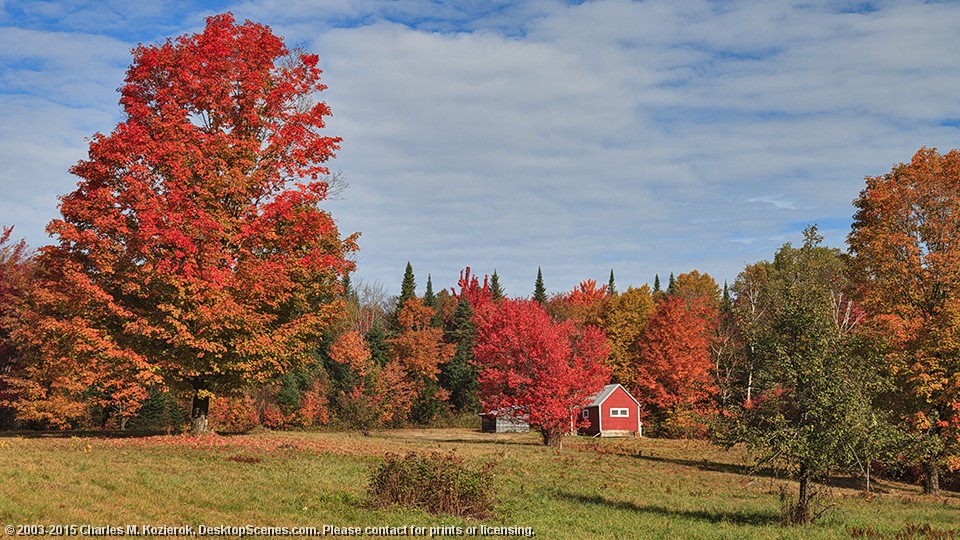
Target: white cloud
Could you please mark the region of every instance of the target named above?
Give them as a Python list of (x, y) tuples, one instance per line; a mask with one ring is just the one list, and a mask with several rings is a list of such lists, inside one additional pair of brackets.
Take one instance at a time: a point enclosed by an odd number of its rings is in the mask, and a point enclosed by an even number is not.
[[(622, 287), (697, 268), (731, 281), (745, 263), (768, 257), (786, 240), (797, 240), (805, 224), (819, 222), (829, 242), (840, 246), (864, 175), (881, 174), (923, 145), (948, 149), (956, 144), (960, 56), (951, 54), (960, 25), (960, 6), (951, 3), (875, 2), (876, 10), (838, 9), (836, 2), (595, 1), (576, 5), (554, 2), (299, 1), (251, 0), (226, 6), (238, 16), (269, 24), (292, 45), (303, 44), (321, 55), (330, 89), (323, 95), (335, 111), (329, 130), (345, 139), (336, 163), (351, 184), (343, 200), (328, 203), (344, 232), (362, 230), (359, 276), (397, 289), (407, 259), (412, 261), (422, 287), (429, 271), (437, 288), (454, 284), (459, 269), (468, 264), (481, 273), (497, 269), (510, 294), (530, 294), (537, 266), (543, 266), (548, 288), (559, 292), (588, 277), (604, 281), (612, 266)], [(15, 21), (0, 31), (0, 91), (33, 96), (0, 101), (0, 112), (15, 123), (0, 130), (5, 167), (0, 178), (0, 212), (25, 223), (48, 221), (54, 203), (41, 203), (65, 183), (63, 172), (82, 149), (81, 136), (112, 129), (116, 114), (116, 93), (133, 39), (150, 42), (197, 28), (204, 6), (167, 6), (164, 16), (111, 4), (71, 3), (53, 30)], [(37, 189), (16, 183), (23, 175), (37, 178)], [(143, 24), (145, 36), (120, 27)]]

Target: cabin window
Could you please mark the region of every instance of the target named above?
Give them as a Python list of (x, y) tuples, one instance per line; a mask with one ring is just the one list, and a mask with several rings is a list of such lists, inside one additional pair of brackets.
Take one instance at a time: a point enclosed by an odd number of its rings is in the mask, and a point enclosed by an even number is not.
[(586, 419), (589, 418), (589, 414), (588, 410), (584, 409), (582, 412), (582, 418)]
[(629, 416), (629, 409), (625, 408), (611, 408), (610, 411), (611, 416), (625, 417)]

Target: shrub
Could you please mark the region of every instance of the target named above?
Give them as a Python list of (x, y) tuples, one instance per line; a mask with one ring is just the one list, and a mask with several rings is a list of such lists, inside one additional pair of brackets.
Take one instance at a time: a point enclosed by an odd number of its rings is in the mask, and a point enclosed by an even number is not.
[(391, 453), (386, 454), (384, 462), (373, 470), (368, 490), (372, 504), (376, 507), (400, 506), (420, 509), (433, 514), (444, 514), (481, 519), (489, 517), (494, 507), (492, 461), (477, 469), (464, 465), (463, 458), (452, 452), (445, 454), (434, 452), (427, 454), (410, 452), (403, 456)]

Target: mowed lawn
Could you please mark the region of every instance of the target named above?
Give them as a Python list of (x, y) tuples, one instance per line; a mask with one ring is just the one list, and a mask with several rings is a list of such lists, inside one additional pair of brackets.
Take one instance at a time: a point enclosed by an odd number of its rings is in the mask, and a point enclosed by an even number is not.
[[(373, 434), (268, 432), (242, 435), (200, 437), (168, 436), (107, 438), (95, 436), (0, 437), (0, 521), (1, 525), (200, 526), (374, 527), (379, 526), (504, 526), (531, 527), (538, 538), (851, 538), (887, 538), (926, 527), (960, 535), (960, 495), (949, 493), (939, 497), (923, 497), (916, 487), (880, 481), (877, 495), (865, 499), (855, 488), (829, 487), (829, 508), (812, 527), (783, 527), (778, 524), (781, 486), (795, 491), (796, 485), (767, 476), (743, 475), (748, 459), (741, 451), (726, 451), (703, 442), (650, 439), (597, 440), (575, 437), (566, 439), (562, 451), (541, 447), (537, 434), (483, 434), (468, 429), (384, 430)], [(453, 448), (471, 464), (495, 461), (496, 515), (483, 523), (403, 509), (375, 510), (367, 505), (365, 491), (370, 469), (388, 452), (449, 451)]]

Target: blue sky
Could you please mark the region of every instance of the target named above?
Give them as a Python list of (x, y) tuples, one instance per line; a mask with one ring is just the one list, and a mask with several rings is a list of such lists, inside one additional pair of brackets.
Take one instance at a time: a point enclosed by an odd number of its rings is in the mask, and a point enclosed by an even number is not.
[(561, 292), (588, 278), (604, 282), (613, 267), (620, 289), (696, 269), (731, 283), (745, 264), (769, 258), (784, 241), (797, 241), (805, 225), (818, 222), (830, 245), (842, 247), (864, 176), (882, 174), (922, 146), (953, 149), (960, 133), (960, 3), (908, 1), (593, 1), (249, 0), (240, 2), (0, 1), (0, 225), (10, 225), (34, 247), (49, 242), (42, 228), (57, 215), (57, 198), (76, 186), (67, 169), (86, 154), (86, 136), (111, 130), (120, 119), (117, 93), (134, 46), (202, 29), (204, 16), (224, 11), (269, 25), (290, 44), (318, 52), (329, 88), (323, 97), (333, 110), (328, 131), (345, 139), (334, 166), (351, 185), (340, 198), (326, 204), (344, 232), (362, 231), (357, 278), (397, 291), (407, 260), (413, 264), (421, 291), (429, 272), (436, 288), (453, 286), (464, 265), (484, 274), (497, 270), (509, 295), (530, 296), (538, 265), (551, 292)]

